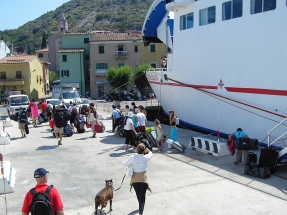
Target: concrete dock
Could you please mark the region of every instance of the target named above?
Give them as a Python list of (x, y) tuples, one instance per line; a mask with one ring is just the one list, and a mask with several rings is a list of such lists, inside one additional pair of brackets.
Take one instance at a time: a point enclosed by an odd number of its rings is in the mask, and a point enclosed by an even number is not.
[[(208, 214), (217, 215), (230, 214), (286, 214), (287, 192), (287, 181), (275, 175), (268, 179), (262, 179), (243, 175), (244, 164), (233, 165), (235, 157), (231, 156), (217, 157), (188, 149), (182, 155), (173, 149), (168, 149), (166, 143), (164, 153), (155, 153), (149, 164), (148, 176), (153, 193), (147, 192), (147, 196), (144, 214), (150, 215), (177, 214), (195, 215)], [(5, 153), (5, 159), (10, 161), (17, 172), (15, 193), (6, 194), (8, 215), (20, 214), (25, 194), (36, 184), (33, 175), (35, 169), (42, 167), (50, 171), (49, 178), (49, 184), (53, 184), (60, 192), (65, 208), (65, 215), (91, 215), (94, 211), (94, 197), (105, 185), (105, 179), (113, 179), (115, 189), (119, 187), (125, 172), (122, 162), (134, 153), (130, 150), (126, 155), (124, 148), (124, 138), (120, 138), (111, 131), (111, 124), (110, 113), (102, 112), (103, 121), (106, 126), (106, 132), (97, 134), (97, 138), (93, 138), (90, 131), (63, 138), (63, 145), (58, 148), (57, 141), (53, 136), (47, 122), (36, 128), (30, 127), (30, 133), (27, 138), (21, 138), (17, 123), (14, 121), (14, 127), (7, 128), (12, 140), (12, 144), (4, 146), (0, 144), (0, 152)], [(129, 215), (138, 214), (138, 205), (135, 192), (129, 193), (129, 178), (126, 178), (121, 189), (114, 193), (113, 210), (110, 214), (117, 215)], [(192, 136), (203, 136), (203, 134), (178, 128), (179, 141), (187, 146)], [(0, 215), (6, 214), (5, 195), (0, 195)], [(163, 124), (163, 132), (169, 136), (170, 127)], [(217, 137), (209, 136), (205, 138), (215, 139)], [(260, 152), (256, 149), (255, 154)]]

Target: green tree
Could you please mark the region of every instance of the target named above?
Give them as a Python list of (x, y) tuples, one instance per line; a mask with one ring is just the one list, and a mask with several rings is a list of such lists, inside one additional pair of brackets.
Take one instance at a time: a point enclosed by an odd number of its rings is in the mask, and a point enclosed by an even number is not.
[(49, 74), (49, 82), (50, 84), (58, 78), (58, 74), (56, 72), (52, 71), (50, 71)]
[(108, 72), (107, 79), (108, 80), (110, 85), (113, 89), (117, 89), (117, 88), (121, 89), (125, 89), (126, 87), (132, 83), (133, 77), (133, 72), (131, 67), (127, 66), (122, 66), (124, 67), (116, 68), (110, 68)]
[(46, 41), (47, 43), (46, 38), (46, 34), (47, 33), (43, 32), (42, 41), (41, 48), (43, 49), (47, 47), (47, 44)]
[(144, 65), (137, 66), (135, 70), (134, 77), (134, 82), (137, 87), (137, 88), (142, 89), (143, 89), (150, 86), (145, 74), (145, 71), (150, 68), (152, 68), (151, 66), (147, 64), (142, 64)]

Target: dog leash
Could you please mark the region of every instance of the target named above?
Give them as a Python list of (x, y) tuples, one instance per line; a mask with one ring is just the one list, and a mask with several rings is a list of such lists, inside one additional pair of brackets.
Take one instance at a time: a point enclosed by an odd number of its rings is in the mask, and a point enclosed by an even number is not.
[(115, 191), (119, 190), (121, 187), (125, 178), (126, 174), (125, 174), (122, 180), (120, 187), (117, 189), (113, 191)]

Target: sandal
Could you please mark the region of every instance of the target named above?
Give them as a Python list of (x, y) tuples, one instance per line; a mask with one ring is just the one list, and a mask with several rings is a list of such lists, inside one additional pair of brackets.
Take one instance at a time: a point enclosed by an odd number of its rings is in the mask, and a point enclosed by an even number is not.
[(238, 162), (234, 162), (235, 165), (238, 165)]

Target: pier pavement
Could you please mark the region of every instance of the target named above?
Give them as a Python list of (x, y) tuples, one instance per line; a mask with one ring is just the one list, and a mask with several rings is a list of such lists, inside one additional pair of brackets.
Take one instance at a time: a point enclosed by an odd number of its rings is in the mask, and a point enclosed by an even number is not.
[[(287, 181), (274, 175), (267, 179), (262, 179), (244, 175), (242, 163), (237, 166), (233, 164), (235, 158), (231, 156), (217, 157), (188, 149), (182, 155), (173, 149), (168, 149), (166, 144), (163, 153), (155, 153), (149, 164), (148, 174), (150, 183), (153, 193), (147, 192), (146, 204), (144, 214), (149, 215), (178, 214), (189, 215), (193, 214), (200, 215), (210, 214), (214, 215), (233, 214), (277, 214), (286, 214), (287, 192)], [(7, 128), (12, 140), (11, 144), (6, 146), (0, 145), (0, 152), (5, 153), (5, 159), (10, 161), (17, 172), (15, 192), (6, 194), (8, 214), (13, 215), (20, 214), (25, 194), (36, 184), (32, 174), (36, 168), (43, 167), (50, 171), (49, 178), (49, 184), (53, 184), (60, 192), (65, 208), (65, 215), (91, 215), (94, 211), (94, 197), (105, 185), (105, 179), (113, 179), (115, 189), (119, 187), (125, 172), (122, 162), (133, 154), (131, 150), (127, 155), (124, 150), (124, 139), (114, 135), (111, 131), (110, 113), (102, 113), (102, 116), (107, 120), (103, 120), (106, 126), (106, 132), (97, 134), (97, 138), (92, 138), (91, 132), (87, 131), (83, 134), (75, 134), (71, 137), (63, 137), (63, 145), (58, 148), (56, 140), (51, 133), (47, 122), (36, 128), (30, 127), (30, 133), (27, 138), (22, 139), (15, 121), (13, 127)], [(126, 178), (121, 189), (114, 193), (113, 210), (110, 214), (117, 215), (131, 215), (138, 214), (138, 205), (135, 193), (129, 191), (129, 178)], [(192, 136), (200, 136), (204, 134), (178, 128), (179, 141), (187, 146)], [(5, 195), (0, 195), (0, 214), (4, 215), (6, 206), (4, 199)], [(169, 136), (169, 126), (163, 125), (163, 132)], [(211, 135), (207, 138), (216, 138)], [(149, 125), (154, 124), (149, 121)]]

